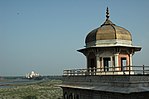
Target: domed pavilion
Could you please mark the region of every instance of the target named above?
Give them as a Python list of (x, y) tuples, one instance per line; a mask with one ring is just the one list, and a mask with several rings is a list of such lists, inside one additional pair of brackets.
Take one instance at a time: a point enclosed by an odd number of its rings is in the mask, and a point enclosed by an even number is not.
[(83, 69), (78, 69), (64, 70), (63, 73), (63, 81), (61, 85), (60, 86), (63, 90), (63, 99), (149, 99), (149, 66), (134, 66), (132, 63), (132, 57), (134, 53), (141, 50), (141, 47), (137, 46), (133, 46), (132, 41), (132, 36), (130, 32), (126, 29), (115, 24), (109, 19), (109, 11), (107, 7), (106, 14), (106, 19), (104, 23), (99, 27), (95, 29), (88, 33), (85, 40), (85, 48), (78, 50), (78, 51), (82, 53), (86, 56), (87, 62), (87, 68)]
[(121, 71), (124, 69), (132, 69), (128, 67), (131, 66), (132, 66), (132, 56), (136, 51), (140, 51), (141, 49), (141, 47), (133, 46), (132, 43), (132, 37), (130, 32), (126, 29), (122, 27), (118, 26), (112, 22), (109, 18), (109, 11), (107, 7), (106, 15), (106, 19), (104, 23), (99, 27), (95, 29), (88, 33), (85, 40), (86, 45), (85, 48), (78, 50), (78, 51), (82, 53), (86, 56), (87, 60), (87, 66), (88, 70), (89, 68), (93, 69), (100, 68), (104, 69), (102, 71), (118, 70)]

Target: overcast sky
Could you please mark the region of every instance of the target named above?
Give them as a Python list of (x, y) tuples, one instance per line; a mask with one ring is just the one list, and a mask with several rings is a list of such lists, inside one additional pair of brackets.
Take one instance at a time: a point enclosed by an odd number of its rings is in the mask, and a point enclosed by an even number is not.
[(133, 65), (149, 65), (149, 16), (149, 0), (0, 0), (0, 76), (11, 76), (24, 75), (29, 72), (33, 70), (43, 75), (61, 75), (64, 69), (82, 68), (86, 68), (86, 60), (83, 54), (76, 51), (77, 50), (84, 47), (85, 45), (84, 41), (87, 34), (92, 30), (100, 26), (105, 20), (105, 10), (108, 5), (110, 12), (110, 20), (117, 25), (125, 28), (130, 31), (133, 37), (133, 45), (138, 46), (142, 46), (141, 52), (136, 53), (133, 57)]

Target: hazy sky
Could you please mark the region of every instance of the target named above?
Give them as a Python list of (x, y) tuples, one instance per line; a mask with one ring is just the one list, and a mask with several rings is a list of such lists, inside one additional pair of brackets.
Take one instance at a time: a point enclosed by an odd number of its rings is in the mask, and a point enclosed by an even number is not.
[(149, 0), (0, 0), (0, 76), (9, 76), (24, 75), (30, 71), (34, 70), (43, 75), (59, 75), (63, 73), (63, 69), (86, 68), (86, 60), (83, 54), (76, 51), (77, 50), (84, 47), (85, 43), (84, 42), (86, 35), (92, 30), (100, 26), (105, 20), (105, 11), (107, 6), (109, 6), (110, 14), (110, 18), (115, 25), (121, 26), (125, 28), (130, 31), (133, 37), (133, 45), (138, 45), (143, 47), (141, 51), (135, 54), (133, 58), (133, 65), (149, 65), (149, 17)]

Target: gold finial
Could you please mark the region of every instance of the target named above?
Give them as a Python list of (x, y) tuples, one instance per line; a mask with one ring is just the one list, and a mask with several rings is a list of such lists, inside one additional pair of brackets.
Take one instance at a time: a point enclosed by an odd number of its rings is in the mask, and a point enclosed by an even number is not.
[(108, 20), (110, 16), (109, 13), (110, 15), (109, 11), (108, 7), (107, 6), (106, 13), (106, 17)]

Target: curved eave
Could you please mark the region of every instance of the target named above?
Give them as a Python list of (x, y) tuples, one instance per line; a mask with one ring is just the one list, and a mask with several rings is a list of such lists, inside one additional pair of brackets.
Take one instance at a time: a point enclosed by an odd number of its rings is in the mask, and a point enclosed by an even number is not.
[(79, 52), (83, 53), (83, 52), (91, 49), (104, 48), (128, 48), (132, 49), (136, 52), (141, 50), (143, 48), (140, 46), (125, 46), (119, 45), (116, 45), (112, 46), (95, 46), (87, 47), (82, 49), (76, 50)]

